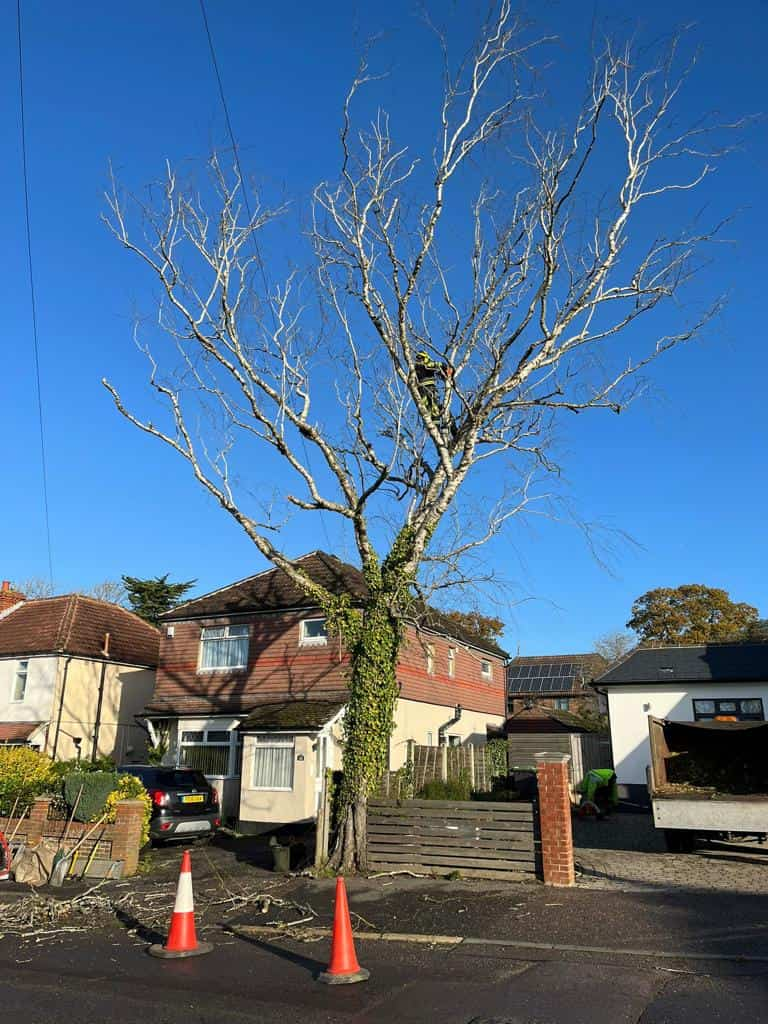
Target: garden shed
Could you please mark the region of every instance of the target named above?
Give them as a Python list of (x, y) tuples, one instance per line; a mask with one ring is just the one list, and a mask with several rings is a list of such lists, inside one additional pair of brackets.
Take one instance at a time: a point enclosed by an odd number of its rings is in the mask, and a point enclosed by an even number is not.
[(536, 754), (542, 751), (557, 752), (570, 755), (569, 769), (571, 785), (578, 783), (590, 768), (613, 767), (609, 734), (593, 731), (578, 717), (567, 712), (534, 705), (518, 712), (507, 719), (504, 729), (508, 743), (509, 770), (525, 769), (534, 764)]

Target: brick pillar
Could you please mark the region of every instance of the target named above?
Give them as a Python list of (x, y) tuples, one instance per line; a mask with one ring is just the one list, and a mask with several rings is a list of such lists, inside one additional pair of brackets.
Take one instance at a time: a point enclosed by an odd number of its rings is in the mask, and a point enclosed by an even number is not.
[(575, 884), (575, 879), (568, 767), (570, 755), (562, 753), (551, 753), (544, 752), (535, 754), (537, 772), (543, 878), (546, 884), (558, 886), (570, 886)]
[(112, 859), (124, 861), (124, 872), (125, 876), (135, 874), (138, 866), (139, 852), (141, 845), (141, 833), (144, 811), (144, 804), (138, 800), (124, 800), (117, 803), (115, 823), (112, 827)]
[(34, 845), (40, 840), (47, 826), (49, 810), (53, 798), (40, 796), (35, 798), (30, 810), (26, 826), (22, 825), (20, 831), (25, 831), (27, 837), (26, 841), (28, 845)]

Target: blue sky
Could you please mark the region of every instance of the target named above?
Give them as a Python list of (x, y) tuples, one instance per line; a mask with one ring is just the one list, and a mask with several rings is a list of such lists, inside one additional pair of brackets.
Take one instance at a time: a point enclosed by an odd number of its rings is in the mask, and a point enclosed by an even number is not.
[[(81, 588), (121, 574), (196, 577), (205, 591), (265, 567), (247, 540), (196, 486), (182, 462), (121, 420), (98, 381), (106, 374), (132, 395), (141, 395), (144, 367), (131, 342), (131, 312), (151, 309), (152, 287), (100, 224), (108, 159), (136, 189), (159, 174), (166, 158), (181, 164), (225, 143), (224, 123), (197, 3), (62, 4), (24, 0), (25, 81), (32, 224), (55, 584), (58, 591)], [(506, 620), (506, 647), (528, 653), (588, 650), (597, 635), (623, 626), (634, 598), (651, 587), (691, 582), (720, 586), (768, 614), (765, 567), (766, 437), (765, 253), (767, 149), (764, 120), (747, 131), (744, 148), (728, 158), (701, 201), (712, 216), (738, 212), (728, 237), (692, 298), (727, 290), (729, 305), (702, 340), (678, 350), (652, 367), (651, 392), (619, 417), (599, 413), (564, 423), (558, 440), (564, 491), (578, 518), (597, 525), (599, 560), (576, 526), (545, 521), (515, 522), (486, 554), (508, 585), (478, 598), (482, 606)], [(418, 135), (420, 106), (437, 84), (438, 54), (409, 3), (299, 3), (287, 6), (209, 1), (208, 13), (244, 165), (269, 191), (302, 203), (313, 183), (336, 172), (339, 108), (365, 38), (382, 30), (381, 59), (391, 73), (385, 88), (385, 102), (404, 138)], [(0, 577), (14, 579), (47, 575), (23, 214), (15, 13), (7, 4), (0, 14), (0, 119), (0, 186), (4, 200), (0, 293), (5, 320), (0, 396), (4, 425)], [(759, 0), (720, 3), (679, 1), (638, 5), (549, 3), (535, 13), (543, 29), (559, 36), (548, 81), (554, 116), (565, 111), (587, 62), (591, 24), (608, 10), (610, 27), (650, 40), (692, 20), (702, 59), (679, 110), (692, 117), (715, 108), (730, 118), (765, 110), (765, 42), (768, 6)], [(294, 522), (285, 535), (290, 555), (321, 546), (352, 555), (334, 522)], [(467, 39), (481, 3), (451, 3), (453, 41)]]

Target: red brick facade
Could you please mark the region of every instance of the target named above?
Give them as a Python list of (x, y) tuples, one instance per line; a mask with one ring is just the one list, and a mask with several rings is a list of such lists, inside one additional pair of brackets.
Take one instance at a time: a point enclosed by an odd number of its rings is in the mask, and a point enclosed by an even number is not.
[[(216, 617), (174, 622), (164, 627), (151, 711), (172, 713), (239, 712), (248, 710), (258, 703), (292, 698), (321, 700), (345, 695), (350, 657), (338, 639), (331, 637), (326, 645), (301, 645), (300, 626), (302, 619), (318, 617), (319, 611), (307, 610)], [(409, 628), (398, 666), (401, 698), (449, 706), (460, 704), (467, 709), (503, 717), (505, 704), (504, 664), (500, 657), (467, 646), (459, 641)], [(247, 669), (236, 671), (201, 671), (199, 666), (201, 634), (203, 627), (247, 623), (251, 628)], [(454, 677), (449, 676), (449, 647), (454, 650)], [(490, 664), (491, 678), (483, 676), (483, 662)], [(432, 672), (428, 672), (428, 647), (432, 649)]]
[(570, 886), (575, 884), (575, 877), (568, 770), (569, 754), (537, 754), (538, 795), (541, 837), (541, 851), (543, 879), (545, 883), (557, 886)]

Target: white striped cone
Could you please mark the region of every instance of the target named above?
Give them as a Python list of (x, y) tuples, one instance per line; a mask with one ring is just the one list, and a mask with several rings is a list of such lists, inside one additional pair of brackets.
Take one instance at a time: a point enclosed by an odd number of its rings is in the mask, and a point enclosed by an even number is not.
[(183, 854), (173, 914), (167, 939), (164, 946), (154, 945), (149, 949), (150, 954), (160, 957), (171, 958), (187, 957), (209, 952), (214, 948), (211, 943), (197, 941), (194, 917), (194, 902), (191, 869), (191, 859), (189, 850), (185, 850)]

